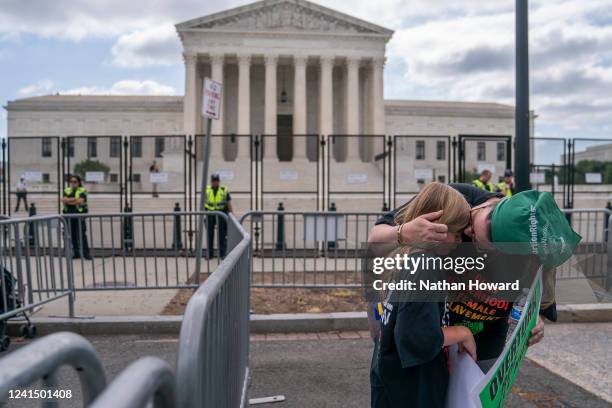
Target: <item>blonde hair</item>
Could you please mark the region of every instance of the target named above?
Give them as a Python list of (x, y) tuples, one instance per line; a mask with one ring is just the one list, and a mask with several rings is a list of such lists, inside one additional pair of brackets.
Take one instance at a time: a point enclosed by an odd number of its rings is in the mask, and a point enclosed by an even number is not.
[(462, 231), (470, 223), (470, 207), (464, 197), (458, 191), (447, 185), (437, 182), (432, 182), (425, 187), (417, 196), (406, 205), (398, 211), (395, 217), (395, 224), (400, 225), (410, 221), (422, 215), (436, 211), (443, 210), (443, 215), (435, 222), (447, 225), (449, 232), (454, 233)]

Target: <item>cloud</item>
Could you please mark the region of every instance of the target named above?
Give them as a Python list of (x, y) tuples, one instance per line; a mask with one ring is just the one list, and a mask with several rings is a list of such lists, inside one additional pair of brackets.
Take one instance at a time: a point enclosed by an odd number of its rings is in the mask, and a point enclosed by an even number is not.
[(67, 95), (175, 95), (176, 91), (173, 87), (156, 82), (152, 80), (122, 80), (114, 83), (110, 88), (98, 86), (85, 86), (59, 91), (60, 94)]
[[(512, 104), (514, 100), (514, 0), (485, 1), (479, 0), (381, 0), (374, 2), (367, 0), (314, 0), (319, 4), (395, 30), (395, 34), (388, 45), (385, 88), (387, 98), (493, 101)], [(544, 129), (598, 129), (602, 132), (612, 127), (612, 103), (608, 97), (612, 90), (612, 8), (609, 0), (531, 0), (530, 5), (530, 77), (532, 93), (531, 106), (539, 115), (537, 122)], [(26, 8), (21, 0), (2, 0), (0, 11), (0, 42), (11, 41), (24, 33), (76, 41), (92, 38), (108, 38), (114, 43), (109, 52), (109, 61), (113, 67), (138, 69), (153, 66), (169, 66), (180, 63), (180, 44), (172, 25), (179, 22), (245, 4), (252, 0), (221, 0), (213, 3), (197, 0), (152, 1), (97, 0), (29, 0)], [(86, 93), (175, 93), (175, 89), (154, 81), (121, 81), (109, 87), (89, 86), (67, 91)], [(20, 96), (47, 92), (43, 83), (34, 83), (19, 90)]]
[(180, 42), (173, 25), (164, 25), (164, 26), (145, 29), (122, 35), (113, 46), (111, 51), (113, 64), (119, 67), (139, 68), (147, 66), (162, 65), (171, 65), (181, 63), (181, 47)]
[[(488, 10), (475, 7), (470, 3), (454, 2), (449, 8), (460, 8), (455, 15), (445, 14), (444, 18), (426, 18), (416, 24), (401, 23), (388, 47), (389, 66), (394, 67), (393, 78), (402, 78), (411, 85), (403, 87), (419, 97), (426, 95), (444, 99), (490, 101), (513, 104), (515, 91), (514, 76), (514, 18), (513, 1), (486, 2), (506, 5), (496, 8), (492, 5)], [(612, 26), (603, 21), (612, 22), (609, 1), (601, 0), (537, 0), (530, 3), (530, 68), (531, 106), (539, 115), (537, 123), (547, 128), (557, 127), (562, 133), (564, 129), (589, 128), (608, 129), (612, 118), (612, 102), (608, 96), (612, 94)], [(404, 98), (414, 98), (409, 94), (403, 94)], [(405, 72), (396, 72), (402, 66)]]
[(39, 95), (47, 93), (52, 89), (54, 85), (53, 81), (46, 79), (40, 80), (35, 83), (30, 84), (18, 90), (18, 95), (22, 97), (32, 96)]
[(0, 36), (4, 33), (24, 33), (33, 34), (43, 37), (52, 37), (78, 41), (88, 38), (114, 38), (138, 30), (149, 29), (175, 23), (244, 3), (233, 0), (223, 0), (216, 2), (207, 2), (199, 0), (181, 0), (165, 1), (85, 0), (78, 1), (70, 0), (28, 0), (26, 5), (22, 0), (3, 0), (0, 9)]

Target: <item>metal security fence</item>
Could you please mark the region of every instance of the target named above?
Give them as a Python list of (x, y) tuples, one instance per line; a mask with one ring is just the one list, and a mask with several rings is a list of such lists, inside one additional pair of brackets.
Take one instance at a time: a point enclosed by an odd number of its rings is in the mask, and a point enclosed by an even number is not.
[(573, 257), (569, 261), (557, 268), (557, 280), (582, 279), (587, 279), (594, 290), (604, 292), (612, 288), (612, 240), (609, 233), (612, 219), (612, 211), (604, 209), (575, 209), (571, 210), (563, 210), (574, 230), (581, 235), (582, 239)]
[[(251, 281), (252, 287), (311, 287), (315, 288), (360, 287), (361, 257), (371, 229), (376, 221), (383, 213), (299, 212), (270, 211), (246, 213), (240, 221), (253, 238), (253, 255)], [(575, 254), (569, 261), (557, 268), (557, 281), (584, 279), (600, 288), (603, 293), (612, 287), (612, 244), (609, 233), (612, 211), (604, 209), (575, 209), (563, 210), (572, 226), (583, 238)]]
[[(69, 366), (77, 372), (81, 385), (83, 405), (88, 406), (99, 396), (106, 385), (106, 377), (101, 363), (96, 352), (89, 342), (80, 336), (70, 333), (56, 333), (42, 338), (3, 357), (0, 361), (0, 403), (7, 403), (9, 398), (16, 400), (28, 397), (28, 387), (41, 380), (43, 387), (39, 391), (38, 398), (48, 406), (58, 406), (57, 402), (74, 396), (65, 394), (72, 390), (63, 390), (63, 395), (52, 393), (60, 391), (58, 370), (63, 366)], [(14, 394), (24, 392), (24, 396)]]
[(106, 386), (106, 377), (100, 360), (91, 344), (78, 335), (70, 333), (57, 333), (44, 337), (9, 354), (0, 360), (0, 405), (13, 397), (16, 389), (28, 397), (29, 387), (41, 380), (43, 387), (37, 391), (45, 406), (58, 406), (58, 401), (72, 396), (58, 394), (62, 388), (59, 368), (66, 365), (75, 369), (81, 383), (83, 405), (99, 408), (106, 407), (125, 408), (164, 407), (242, 407), (248, 404), (247, 391), (249, 376), (248, 362), (249, 348), (249, 275), (251, 263), (251, 239), (236, 219), (230, 215), (227, 219), (229, 253), (188, 302), (180, 333), (176, 376), (165, 362), (155, 357), (144, 357), (125, 368), (110, 385)]
[[(6, 320), (21, 315), (26, 324), (22, 328), (22, 334), (27, 337), (35, 336), (35, 327), (29, 324), (28, 313), (50, 302), (67, 297), (67, 313), (70, 318), (75, 316), (75, 299), (77, 291), (126, 290), (198, 288), (203, 280), (214, 272), (221, 262), (219, 248), (225, 234), (220, 225), (226, 225), (228, 246), (231, 250), (237, 234), (227, 215), (219, 212), (173, 212), (169, 213), (123, 214), (71, 214), (0, 220), (0, 351), (7, 349), (10, 341), (6, 333)], [(198, 217), (205, 217), (203, 236), (203, 256), (199, 260), (195, 245), (195, 227)]]
[(369, 231), (382, 213), (357, 212), (353, 213), (337, 212), (251, 212), (242, 216), (241, 223), (253, 238), (253, 257), (251, 277), (252, 287), (356, 287), (360, 286), (361, 262), (361, 255), (368, 238)]
[[(61, 332), (46, 336), (5, 356), (0, 361), (0, 404), (33, 398), (42, 401), (42, 405), (48, 407), (58, 407), (61, 400), (82, 400), (83, 406), (91, 407), (140, 408), (148, 407), (151, 401), (154, 408), (170, 408), (175, 406), (175, 377), (166, 362), (154, 357), (144, 357), (131, 364), (107, 387), (106, 378), (102, 363), (92, 345), (84, 338), (76, 334), (65, 332)], [(80, 395), (75, 394), (79, 391), (62, 387), (62, 376), (59, 369), (68, 365), (77, 372), (81, 387)], [(42, 387), (28, 388), (38, 383), (42, 382)]]
[(152, 357), (143, 357), (124, 369), (117, 377), (101, 394), (92, 404), (90, 408), (125, 408), (148, 407), (152, 404), (152, 408), (171, 408), (176, 406), (176, 386), (173, 372), (166, 362), (158, 358)]
[[(208, 275), (218, 267), (219, 243), (223, 238), (221, 224), (227, 225), (228, 221), (226, 214), (219, 212), (182, 212), (178, 212), (64, 215), (66, 226), (74, 231), (72, 236), (85, 236), (72, 245), (72, 252), (82, 255), (73, 260), (74, 289), (78, 291), (128, 289), (165, 289), (191, 287), (198, 288), (201, 274)], [(197, 220), (201, 215), (206, 218), (203, 245), (204, 257), (200, 264), (200, 272), (196, 273), (196, 232)], [(88, 246), (89, 259), (84, 255), (85, 251), (84, 245)]]
[(251, 261), (251, 238), (232, 215), (228, 220), (231, 227), (229, 239), (231, 251), (215, 271), (194, 294), (187, 305), (181, 328), (177, 364), (178, 406), (183, 408), (198, 407), (235, 407), (248, 405), (247, 390), (249, 373), (248, 364), (249, 338), (249, 295), (250, 291), (249, 276)]
[[(362, 135), (220, 134), (211, 136), (210, 172), (220, 173), (222, 184), (229, 186), (236, 209), (240, 212), (274, 210), (281, 202), (285, 209), (295, 211), (327, 210), (334, 207), (341, 211), (378, 211), (398, 204), (414, 195), (429, 181), (472, 182), (483, 169), (492, 170), (494, 184), (502, 178), (505, 170), (514, 168), (513, 142), (510, 135), (477, 134), (433, 135), (406, 134), (390, 135)], [(0, 209), (3, 214), (27, 215), (24, 199), (17, 194), (17, 184), (23, 176), (28, 187), (27, 205), (34, 203), (38, 214), (56, 214), (61, 208), (61, 195), (70, 174), (80, 173), (90, 194), (90, 212), (127, 211), (142, 212), (173, 209), (177, 202), (183, 211), (196, 210), (203, 159), (203, 135), (106, 135), (102, 136), (34, 137), (12, 137), (1, 142), (3, 177), (0, 182)], [(560, 206), (567, 208), (606, 208), (612, 188), (612, 163), (609, 159), (612, 148), (612, 139), (568, 139), (531, 138), (530, 168), (534, 174), (532, 185), (537, 190), (554, 192)]]
[(3, 275), (0, 284), (0, 325), (6, 319), (47, 303), (64, 297), (68, 297), (69, 314), (73, 313), (73, 283), (72, 264), (68, 261), (70, 254), (65, 220), (60, 215), (25, 219), (0, 220), (0, 266)]

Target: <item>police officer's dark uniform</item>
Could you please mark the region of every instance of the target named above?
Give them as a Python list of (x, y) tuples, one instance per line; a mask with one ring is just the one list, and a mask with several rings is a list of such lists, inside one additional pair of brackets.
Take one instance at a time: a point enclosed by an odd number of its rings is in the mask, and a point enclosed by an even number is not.
[[(222, 217), (210, 214), (207, 218), (208, 255), (211, 259), (214, 255), (214, 247), (215, 225), (218, 225), (219, 249), (219, 257), (224, 259), (227, 249), (227, 223)], [(219, 185), (215, 187), (211, 186), (207, 186), (205, 208), (208, 211), (220, 211), (228, 214), (230, 211), (229, 203), (231, 199), (228, 189), (224, 186)], [(218, 174), (213, 174), (211, 177), (211, 182), (219, 182), (220, 178)]]
[[(72, 244), (72, 254), (73, 258), (80, 258), (81, 254), (86, 259), (91, 259), (89, 249), (86, 231), (86, 223), (84, 219), (76, 217), (74, 218), (68, 218)], [(87, 191), (81, 184), (80, 178), (72, 177), (78, 179), (78, 187), (74, 188), (70, 186), (64, 189), (64, 197), (77, 199), (81, 198), (85, 201), (81, 204), (76, 205), (72, 204), (64, 204), (63, 211), (64, 214), (83, 214), (88, 213), (87, 195)]]

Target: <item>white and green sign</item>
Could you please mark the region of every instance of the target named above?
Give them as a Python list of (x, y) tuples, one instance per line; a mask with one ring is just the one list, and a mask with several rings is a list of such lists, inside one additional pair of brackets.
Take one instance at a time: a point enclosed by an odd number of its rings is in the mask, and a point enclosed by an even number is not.
[(541, 269), (537, 274), (532, 284), (520, 319), (501, 354), (489, 372), (485, 375), (471, 358), (465, 353), (457, 353), (456, 346), (450, 350), (450, 361), (452, 368), (447, 398), (446, 408), (481, 408), (503, 407), (517, 376), (527, 351), (530, 334), (537, 322), (542, 292)]
[(477, 400), (483, 408), (494, 407), (502, 407), (509, 394), (512, 386), (517, 376), (527, 351), (529, 338), (532, 330), (536, 325), (539, 312), (542, 290), (541, 272), (539, 271), (529, 292), (527, 302), (523, 311), (521, 317), (503, 351), (495, 364), (473, 390), (472, 398)]

